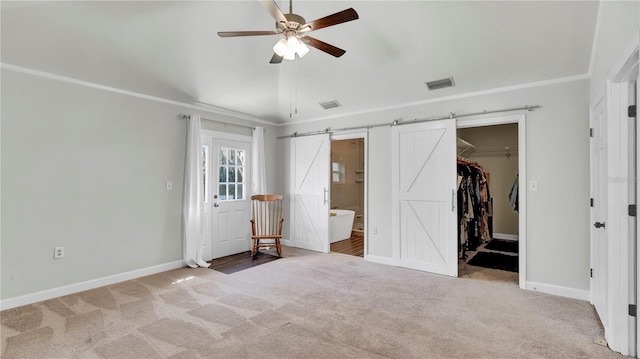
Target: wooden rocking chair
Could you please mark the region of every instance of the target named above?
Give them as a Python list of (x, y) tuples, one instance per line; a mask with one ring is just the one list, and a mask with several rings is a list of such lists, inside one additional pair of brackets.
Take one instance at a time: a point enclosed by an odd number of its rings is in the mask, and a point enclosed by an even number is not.
[[(252, 231), (252, 251), (251, 255), (255, 257), (257, 255), (259, 248), (269, 248), (275, 246), (279, 256), (282, 256), (282, 250), (280, 241), (282, 236), (282, 228), (284, 220), (282, 216), (282, 205), (283, 195), (270, 194), (272, 195), (254, 195), (251, 197), (252, 203), (252, 217), (251, 221)], [(270, 240), (266, 242), (261, 242), (261, 240)]]

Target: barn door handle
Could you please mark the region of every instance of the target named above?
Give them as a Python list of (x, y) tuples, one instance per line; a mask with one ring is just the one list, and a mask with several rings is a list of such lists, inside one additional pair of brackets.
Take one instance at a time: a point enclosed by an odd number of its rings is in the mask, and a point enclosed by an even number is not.
[(324, 204), (327, 204), (328, 202), (328, 188), (325, 187), (324, 190), (323, 194), (324, 200)]
[(455, 212), (455, 190), (452, 189), (452, 201), (451, 199), (452, 207), (451, 205), (452, 209), (452, 212)]

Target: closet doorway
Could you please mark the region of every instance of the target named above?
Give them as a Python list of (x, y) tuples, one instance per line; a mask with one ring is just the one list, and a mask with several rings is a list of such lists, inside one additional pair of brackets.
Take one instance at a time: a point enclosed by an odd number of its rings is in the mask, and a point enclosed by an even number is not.
[(458, 218), (458, 272), (460, 277), (496, 280), (519, 283), (521, 289), (525, 287), (525, 250), (526, 246), (525, 203), (524, 183), (526, 183), (524, 143), (524, 114), (490, 119), (466, 120), (457, 120)]

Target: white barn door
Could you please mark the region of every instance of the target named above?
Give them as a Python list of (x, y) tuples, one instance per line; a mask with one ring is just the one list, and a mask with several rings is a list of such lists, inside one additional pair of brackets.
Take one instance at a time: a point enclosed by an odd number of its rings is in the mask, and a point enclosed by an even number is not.
[(291, 138), (291, 150), (290, 227), (288, 245), (306, 249), (328, 253), (329, 249), (329, 202), (330, 138), (329, 134)]
[(452, 276), (458, 276), (457, 248), (456, 169), (456, 125), (454, 119), (449, 119), (392, 127), (392, 206), (393, 244), (394, 260), (398, 266)]

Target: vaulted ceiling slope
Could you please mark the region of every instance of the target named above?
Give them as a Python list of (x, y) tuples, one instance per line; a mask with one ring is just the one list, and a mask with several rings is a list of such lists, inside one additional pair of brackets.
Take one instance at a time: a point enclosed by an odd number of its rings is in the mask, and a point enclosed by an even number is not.
[[(1, 55), (2, 63), (182, 102), (209, 105), (236, 112), (242, 116), (280, 123), (336, 117), (471, 92), (588, 74), (599, 3), (594, 1), (316, 1), (297, 0), (293, 2), (293, 11), (310, 21), (352, 7), (359, 13), (359, 19), (313, 32), (313, 36), (347, 51), (341, 58), (335, 58), (314, 48), (304, 58), (275, 65), (269, 63), (280, 35), (230, 38), (219, 38), (217, 31), (256, 30), (274, 30), (274, 20), (257, 1), (25, 2), (1, 1)], [(426, 88), (425, 82), (454, 76), (455, 87), (431, 91)], [(319, 103), (337, 99), (341, 107), (325, 110)], [(289, 8), (288, 1), (276, 1), (285, 14)]]

